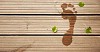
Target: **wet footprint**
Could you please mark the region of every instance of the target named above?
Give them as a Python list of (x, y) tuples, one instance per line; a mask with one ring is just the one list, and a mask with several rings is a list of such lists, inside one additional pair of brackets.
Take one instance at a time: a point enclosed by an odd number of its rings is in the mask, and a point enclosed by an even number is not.
[(68, 19), (69, 21), (69, 31), (68, 29), (62, 39), (62, 43), (66, 46), (70, 45), (72, 42), (72, 36), (74, 28), (74, 25), (76, 21), (76, 17), (75, 13), (77, 13), (77, 11), (75, 9), (74, 5), (70, 4), (63, 3), (61, 6), (61, 7), (63, 11), (61, 14), (71, 14), (71, 16), (66, 15), (62, 15), (63, 20), (64, 19)]
[(30, 45), (25, 45), (16, 49), (12, 50), (7, 50), (9, 51), (5, 50), (3, 50), (1, 51), (0, 49), (0, 52), (22, 52), (27, 51), (25, 50), (31, 47), (31, 43)]
[(26, 51), (26, 49), (31, 47), (31, 43), (30, 45), (26, 45), (22, 47), (20, 47), (14, 50), (8, 51), (9, 52), (22, 52)]

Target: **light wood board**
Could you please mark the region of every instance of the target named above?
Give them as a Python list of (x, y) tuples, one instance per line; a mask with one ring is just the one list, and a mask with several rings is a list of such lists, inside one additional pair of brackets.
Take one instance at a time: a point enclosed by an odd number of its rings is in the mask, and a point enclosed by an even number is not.
[[(62, 37), (64, 36), (0, 36), (0, 52), (9, 52), (13, 50), (18, 49), (20, 47), (26, 48), (24, 47), (31, 44), (30, 48), (27, 48), (25, 52), (100, 52), (100, 36), (73, 36), (73, 40), (71, 44), (72, 45), (66, 46), (65, 47), (62, 43)], [(78, 13), (76, 14), (100, 14), (100, 0), (0, 0), (0, 14), (60, 14), (62, 12), (61, 5), (61, 4), (66, 3), (70, 3), (74, 5)], [(45, 16), (39, 15), (41, 16), (29, 15), (31, 16), (23, 15), (0, 15), (0, 34), (53, 34), (64, 34), (69, 28), (69, 21), (67, 20), (62, 19), (62, 17), (60, 16), (51, 16), (47, 15)], [(89, 34), (96, 34), (100, 35), (100, 15), (94, 16), (90, 15), (92, 16), (77, 16), (77, 19), (75, 25), (74, 34), (79, 34), (79, 35), (83, 34), (87, 34), (85, 31), (86, 27), (92, 26), (92, 33)], [(53, 33), (51, 29), (52, 29), (53, 26), (57, 26), (58, 27), (58, 31), (57, 33)], [(79, 8), (78, 3), (81, 2), (81, 1), (85, 3), (85, 5), (84, 7), (80, 7)]]

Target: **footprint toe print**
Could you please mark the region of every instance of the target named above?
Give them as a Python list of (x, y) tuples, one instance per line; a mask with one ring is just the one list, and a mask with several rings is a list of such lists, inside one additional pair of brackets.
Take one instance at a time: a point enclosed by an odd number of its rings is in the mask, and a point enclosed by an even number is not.
[(75, 13), (77, 13), (76, 9), (75, 9), (74, 5), (70, 4), (63, 3), (61, 6), (61, 7), (63, 11), (61, 14), (71, 14), (71, 16), (66, 15), (62, 15), (63, 20), (64, 19), (68, 19), (69, 21), (69, 28), (66, 32), (64, 37), (63, 35), (62, 42), (65, 46), (66, 46), (70, 45), (72, 42), (72, 36), (74, 28), (74, 25), (76, 21), (76, 17)]
[[(63, 11), (61, 14), (73, 14), (73, 15), (78, 12), (76, 10), (74, 6), (75, 5), (63, 3), (61, 6), (61, 7)], [(67, 18), (71, 16), (68, 16), (62, 15), (63, 20), (64, 19), (69, 19)]]

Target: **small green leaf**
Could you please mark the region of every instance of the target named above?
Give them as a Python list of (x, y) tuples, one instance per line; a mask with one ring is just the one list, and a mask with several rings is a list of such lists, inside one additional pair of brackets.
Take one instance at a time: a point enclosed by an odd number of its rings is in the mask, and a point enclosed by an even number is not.
[(92, 28), (91, 27), (87, 27), (85, 31), (87, 33), (92, 33)]
[(83, 7), (85, 5), (84, 2), (79, 2), (78, 6), (79, 5), (81, 7)]
[(52, 30), (55, 34), (58, 30), (58, 29), (55, 25), (53, 28), (52, 26)]

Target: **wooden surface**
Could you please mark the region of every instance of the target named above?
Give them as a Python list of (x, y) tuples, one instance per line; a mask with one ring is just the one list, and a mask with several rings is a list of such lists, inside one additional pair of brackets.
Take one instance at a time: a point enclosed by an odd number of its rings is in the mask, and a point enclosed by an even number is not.
[[(62, 43), (62, 37), (64, 36), (0, 36), (0, 52), (10, 52), (13, 50), (17, 50), (15, 49), (21, 50), (25, 49), (25, 52), (67, 52), (65, 51), (70, 52), (100, 52), (100, 36), (73, 36), (73, 40), (71, 44), (72, 45), (66, 46), (65, 47)], [(76, 14), (100, 14), (100, 0), (0, 0), (0, 14), (60, 14), (62, 11), (61, 7), (60, 7), (62, 3), (69, 3), (74, 4), (75, 7), (78, 13)], [(47, 15), (45, 16), (39, 15), (41, 16), (29, 15), (0, 15), (0, 35), (3, 34), (53, 34), (64, 34), (69, 27), (69, 23), (68, 20), (65, 20), (60, 17), (62, 16), (51, 16)], [(77, 16), (76, 24), (75, 25), (74, 34), (79, 34), (79, 35), (83, 34), (87, 34), (85, 32), (85, 28), (89, 26), (93, 27), (92, 28), (92, 33), (89, 34), (96, 34), (100, 35), (100, 15), (94, 16), (90, 16), (86, 15), (88, 16)], [(57, 33), (53, 33), (51, 30), (51, 29), (53, 26), (57, 26), (58, 27), (58, 31)], [(79, 7), (78, 4), (81, 1), (85, 3), (85, 6), (83, 7)], [(26, 48), (25, 47), (25, 46), (30, 48), (24, 49)], [(18, 52), (19, 51), (12, 51), (14, 52)], [(29, 45), (31, 46), (28, 46)], [(21, 47), (23, 48), (20, 48)]]
[(55, 37), (51, 36), (35, 36), (37, 37), (33, 36), (28, 36), (22, 37), (24, 36), (18, 37), (19, 36), (13, 37), (15, 36), (3, 37), (5, 36), (1, 37), (0, 38), (0, 50), (3, 51), (8, 51), (12, 50), (17, 49), (20, 47), (26, 48), (25, 47), (26, 45), (30, 45), (31, 44), (30, 48), (27, 48), (25, 52), (48, 52), (46, 51), (51, 52), (67, 52), (65, 51), (72, 52), (81, 52), (79, 51), (84, 52), (99, 52), (100, 50), (100, 37), (99, 37), (93, 36), (95, 37), (91, 36), (76, 36), (78, 37), (74, 36), (73, 37), (73, 41), (71, 45), (67, 46), (67, 47), (62, 44), (62, 37), (60, 36), (53, 36)]
[[(75, 5), (75, 7), (79, 14), (83, 14), (81, 13), (86, 14), (92, 14), (97, 13), (95, 14), (100, 14), (100, 9), (99, 11), (100, 7), (100, 2), (99, 4), (100, 0), (88, 0), (90, 1), (84, 0), (40, 0), (42, 1), (38, 0), (0, 0), (0, 13), (2, 14), (6, 14), (4, 13), (8, 14), (12, 14), (16, 13), (19, 14), (17, 13), (23, 14), (21, 13), (26, 14), (31, 14), (29, 13), (34, 14), (41, 14), (39, 13), (46, 14), (56, 14), (57, 13), (58, 15), (58, 10), (60, 14), (62, 12), (61, 5), (61, 4), (66, 3), (70, 3)], [(78, 3), (82, 1), (83, 2), (85, 2), (85, 6), (81, 8), (81, 7), (78, 6)]]
[[(7, 33), (11, 34), (15, 34), (13, 33), (20, 34), (24, 34), (25, 33), (30, 34), (34, 33), (37, 34), (41, 34), (39, 33), (45, 34), (43, 33), (48, 34), (48, 33), (51, 34), (55, 34), (55, 33), (53, 33), (51, 29), (52, 29), (53, 26), (57, 26), (59, 31), (56, 33), (56, 34), (64, 34), (67, 29), (68, 31), (69, 25), (69, 24), (68, 20), (65, 20), (60, 17), (62, 16), (0, 16), (0, 33), (3, 34), (9, 34)], [(86, 34), (85, 31), (85, 29), (89, 26), (90, 26), (94, 29), (92, 31), (94, 32), (90, 34), (100, 34), (100, 23), (99, 25), (100, 21), (100, 17), (99, 19), (100, 16), (77, 16), (77, 21), (75, 25), (74, 34)]]

